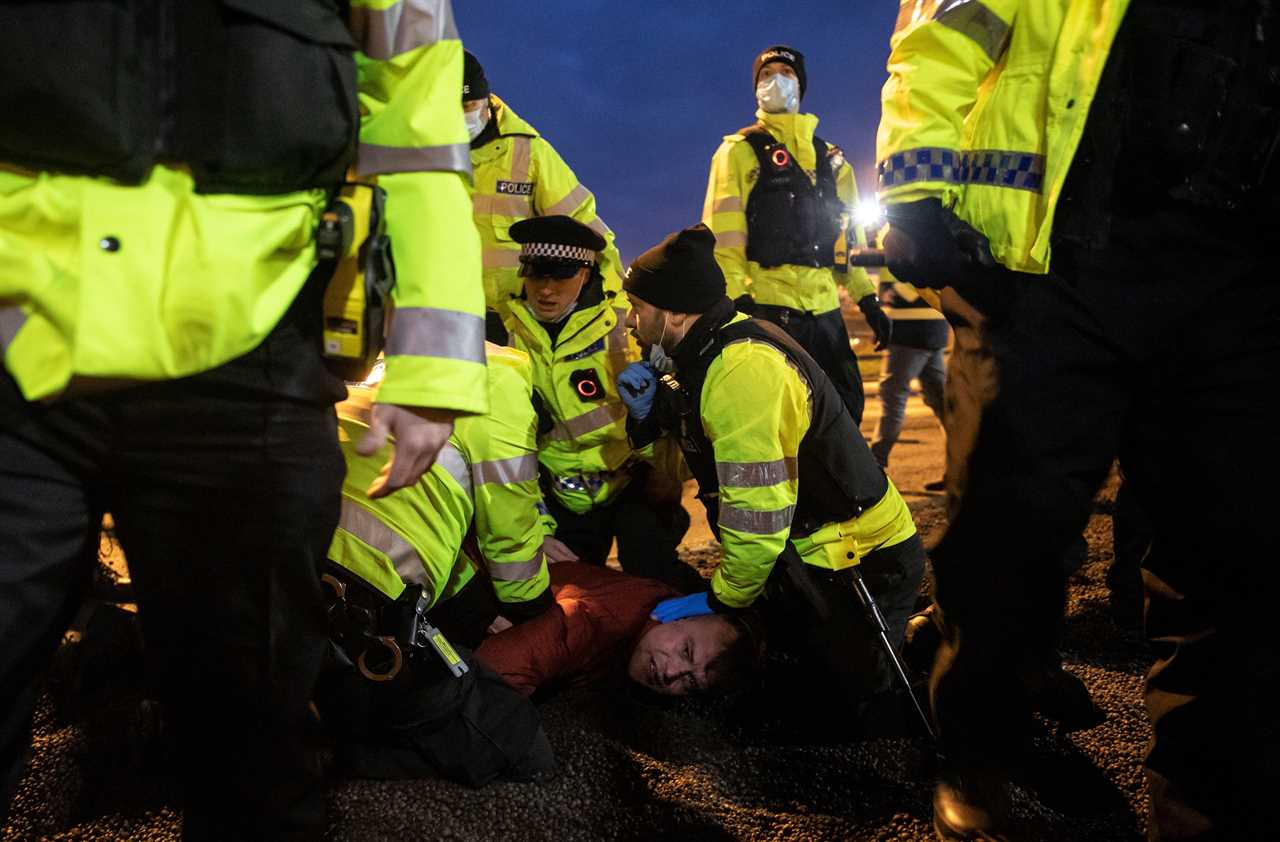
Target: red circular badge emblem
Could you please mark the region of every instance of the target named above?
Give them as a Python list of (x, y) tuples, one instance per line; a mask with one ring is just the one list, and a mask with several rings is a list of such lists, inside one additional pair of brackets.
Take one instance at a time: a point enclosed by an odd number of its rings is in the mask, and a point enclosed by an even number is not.
[(772, 153), (771, 158), (774, 165), (780, 168), (788, 166), (791, 160), (788, 151), (784, 148), (775, 148)]

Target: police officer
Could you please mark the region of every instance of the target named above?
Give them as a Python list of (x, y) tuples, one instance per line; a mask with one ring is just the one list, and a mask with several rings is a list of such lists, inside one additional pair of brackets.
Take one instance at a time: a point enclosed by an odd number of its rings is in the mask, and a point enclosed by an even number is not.
[(888, 203), (890, 268), (905, 282), (939, 287), (969, 308), (976, 341), (999, 375), (983, 402), (958, 510), (932, 558), (946, 633), (932, 679), (934, 708), (947, 763), (934, 800), (935, 825), (943, 838), (997, 838), (1008, 832), (1008, 769), (1017, 761), (1029, 693), (1020, 669), (1053, 645), (1065, 602), (1061, 558), (1091, 516), (1093, 495), (1118, 453), (1127, 482), (1151, 519), (1154, 537), (1143, 571), (1147, 597), (1146, 628), (1157, 658), (1145, 688), (1154, 737), (1146, 759), (1151, 840), (1264, 838), (1275, 833), (1267, 804), (1280, 780), (1275, 771), (1277, 666), (1271, 617), (1246, 608), (1277, 585), (1275, 529), (1277, 451), (1271, 402), (1280, 355), (1280, 287), (1274, 280), (1277, 239), (1278, 36), (1273, 4), (1246, 1), (1209, 7), (1167, 0), (1038, 3), (988, 0), (982, 3), (906, 5), (893, 35), (878, 146), (881, 200)]
[(787, 45), (771, 46), (756, 57), (751, 73), (757, 101), (757, 122), (725, 138), (712, 160), (702, 219), (716, 235), (716, 258), (724, 273), (729, 294), (744, 311), (779, 325), (807, 351), (825, 372), (858, 424), (864, 409), (863, 385), (839, 304), (838, 284), (845, 286), (875, 332), (879, 348), (888, 342), (892, 325), (879, 306), (875, 288), (862, 268), (833, 274), (837, 241), (844, 242), (851, 228), (854, 244), (866, 244), (860, 226), (849, 224), (850, 210), (858, 202), (855, 177), (841, 150), (815, 135), (818, 117), (798, 112), (807, 84), (804, 55)]
[(479, 242), (469, 219), (466, 130), (458, 101), (431, 90), (461, 74), (462, 53), (447, 0), (400, 6), (353, 0), (346, 20), (332, 0), (262, 6), (197, 1), (169, 14), (170, 5), (36, 2), (5, 5), (0, 14), (0, 104), (14, 117), (0, 125), (0, 485), (0, 801), (6, 804), (21, 773), (41, 668), (73, 615), (95, 561), (97, 528), (109, 508), (130, 563), (151, 663), (177, 737), (186, 837), (218, 839), (319, 836), (325, 815), (318, 765), (306, 749), (311, 695), (325, 646), (319, 570), (337, 522), (343, 468), (331, 406), (343, 389), (320, 362), (322, 274), (312, 236), (331, 191), (354, 170), (384, 187), (399, 278), (387, 346), (387, 375), (362, 448), (374, 450), (394, 435), (395, 458), (372, 492), (380, 495), (414, 483), (449, 436), (454, 416), (486, 410)]
[(512, 305), (507, 323), (513, 345), (529, 354), (534, 368), (534, 387), (543, 420), (537, 445), (547, 491), (544, 498), (557, 525), (555, 535), (584, 562), (603, 565), (616, 537), (620, 563), (627, 572), (664, 581), (682, 590), (699, 587), (702, 581), (692, 568), (678, 561), (675, 550), (688, 526), (688, 516), (680, 504), (678, 484), (671, 493), (654, 493), (671, 485), (652, 465), (656, 448), (672, 446), (667, 439), (641, 451), (632, 450), (625, 431), (626, 411), (613, 384), (623, 369), (640, 355), (624, 328), (625, 296), (604, 286), (600, 261), (606, 242), (597, 232), (568, 216), (548, 216), (521, 221), (511, 227), (511, 237), (521, 245), (520, 266), (524, 292)]
[[(866, 621), (852, 583), (852, 568), (858, 566), (887, 620), (890, 638), (896, 646), (915, 601), (924, 566), (924, 552), (908, 508), (872, 456), (832, 385), (811, 357), (777, 326), (736, 313), (714, 255), (715, 237), (705, 225), (674, 233), (633, 262), (624, 285), (633, 307), (626, 321), (642, 343), (653, 344), (656, 364), (632, 363), (618, 380), (634, 442), (641, 446), (665, 430), (677, 435), (724, 553), (707, 590), (662, 604), (654, 614), (663, 622), (713, 611), (731, 614), (755, 605), (772, 579), (788, 579), (785, 600), (804, 600), (807, 610), (788, 612), (801, 618), (809, 651), (818, 657), (818, 674), (832, 675), (844, 699), (861, 704), (891, 687), (890, 663)], [(654, 368), (672, 373), (660, 385)]]
[(475, 178), (474, 219), (482, 239), (486, 307), (496, 313), (488, 318), (490, 340), (505, 344), (501, 323), (508, 315), (513, 300), (523, 292), (518, 275), (520, 248), (508, 231), (515, 222), (541, 216), (567, 215), (596, 231), (607, 243), (600, 250), (600, 270), (606, 290), (620, 289), (621, 261), (614, 243), (614, 234), (597, 215), (595, 198), (558, 154), (553, 146), (496, 95), (491, 93), (484, 69), (473, 54), (466, 52), (462, 98), (471, 144), (471, 160)]
[[(915, 287), (897, 280), (886, 270), (881, 270), (879, 298), (884, 304), (883, 310), (893, 323), (879, 388), (882, 411), (871, 446), (871, 451), (882, 468), (887, 468), (890, 454), (901, 433), (912, 381), (919, 378), (924, 402), (932, 411), (939, 422), (945, 425), (944, 393), (946, 378), (945, 351), (949, 333), (945, 317)], [(925, 484), (926, 490), (941, 490), (942, 482)]]
[(549, 528), (540, 511), (531, 365), (519, 350), (487, 345), (489, 413), (461, 418), (434, 465), (415, 485), (383, 499), (370, 500), (363, 491), (380, 470), (384, 454), (360, 455), (355, 446), (366, 432), (376, 387), (356, 386), (338, 407), (340, 441), (347, 466), (339, 525), (328, 552), (330, 634), (341, 654), (322, 680), (316, 702), (327, 725), (341, 736), (343, 770), (358, 777), (411, 777), (441, 774), (471, 785), (482, 785), (498, 777), (526, 779), (552, 773), (555, 762), (530, 702), (471, 657), (497, 615), (510, 624), (531, 619), (553, 604), (544, 548)]

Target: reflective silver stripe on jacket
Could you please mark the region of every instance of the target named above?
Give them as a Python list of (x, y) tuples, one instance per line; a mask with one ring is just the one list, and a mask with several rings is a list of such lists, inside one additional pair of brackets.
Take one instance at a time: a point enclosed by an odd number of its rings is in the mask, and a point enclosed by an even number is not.
[(5, 352), (27, 320), (27, 313), (19, 306), (0, 307), (0, 357)]
[(771, 535), (788, 528), (791, 524), (795, 507), (791, 506), (776, 510), (759, 511), (740, 509), (726, 504), (722, 501), (720, 506), (719, 519), (720, 527), (751, 534)]
[(361, 142), (359, 146), (357, 156), (357, 168), (361, 177), (387, 173), (441, 171), (463, 173), (470, 179), (472, 174), (469, 145), (465, 143), (420, 147), (393, 147)]
[(747, 243), (747, 236), (746, 232), (738, 231), (726, 231), (716, 235), (716, 248), (745, 247)]
[(714, 201), (712, 207), (712, 213), (743, 212), (743, 207), (741, 197), (737, 196), (723, 196)]
[(512, 166), (509, 180), (516, 183), (524, 183), (529, 181), (532, 139), (526, 135), (512, 136)]
[(520, 253), (519, 249), (509, 249), (489, 248), (482, 251), (482, 269), (514, 268), (519, 266), (519, 259)]
[(526, 581), (532, 579), (538, 575), (544, 562), (544, 554), (540, 548), (531, 559), (523, 561), (501, 562), (496, 562), (486, 558), (486, 567), (492, 579), (500, 581)]
[(403, 582), (427, 588), (428, 584), (424, 561), (416, 549), (402, 536), (384, 523), (368, 510), (344, 497), (342, 501), (338, 526), (388, 557)]
[(518, 483), (538, 479), (538, 462), (536, 452), (504, 459), (479, 461), (473, 466), (472, 475), (476, 485), (491, 483), (508, 484)]
[(607, 427), (626, 416), (625, 406), (620, 402), (611, 402), (582, 415), (557, 423), (548, 434), (547, 438), (552, 441), (562, 441), (580, 437), (597, 430)]
[(592, 197), (590, 191), (579, 183), (570, 192), (566, 197), (555, 203), (544, 211), (542, 215), (571, 215), (574, 210), (586, 200)]
[(378, 10), (358, 5), (350, 10), (350, 30), (359, 48), (372, 59), (384, 61), (422, 46), (430, 45), (445, 39), (457, 40), (459, 36), (450, 0), (401, 0), (386, 8)]
[(473, 210), (476, 215), (493, 215), (526, 218), (532, 216), (532, 202), (531, 197), (505, 194), (482, 194), (474, 196), (473, 202)]
[(446, 442), (437, 455), (436, 464), (440, 465), (462, 488), (466, 493), (468, 497), (474, 500), (474, 490), (472, 482), (472, 471), (464, 456), (452, 443)]
[(767, 487), (786, 481), (792, 481), (798, 479), (798, 460), (794, 457), (784, 457), (783, 459), (765, 462), (717, 462), (716, 467), (719, 484), (723, 487), (745, 488), (750, 487)]
[(483, 318), (468, 313), (428, 307), (405, 307), (395, 309), (385, 351), (387, 356), (414, 356), (447, 358), (485, 364), (484, 339), (485, 324)]
[(1007, 45), (1010, 28), (997, 14), (979, 0), (944, 0), (938, 7), (933, 17), (935, 21), (964, 35), (978, 44), (993, 62), (998, 60)]

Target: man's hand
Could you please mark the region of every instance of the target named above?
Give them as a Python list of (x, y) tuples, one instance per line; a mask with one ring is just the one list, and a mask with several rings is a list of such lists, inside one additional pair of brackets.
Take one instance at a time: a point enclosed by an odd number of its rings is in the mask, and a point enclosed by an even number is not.
[(876, 338), (875, 350), (880, 351), (885, 349), (891, 341), (893, 326), (892, 320), (884, 313), (878, 298), (875, 294), (868, 294), (857, 302), (859, 308)]
[(387, 443), (389, 437), (393, 439), (394, 454), (365, 493), (372, 499), (381, 498), (417, 482), (433, 464), (439, 451), (451, 434), (456, 413), (449, 410), (375, 403), (372, 407), (369, 429), (357, 445), (357, 453), (363, 456), (373, 455)]
[(986, 237), (957, 217), (935, 197), (891, 206), (885, 211), (891, 228), (883, 239), (887, 267), (898, 279), (917, 286), (939, 289), (948, 286), (963, 287), (967, 279), (996, 266)]
[(663, 624), (690, 617), (710, 614), (714, 613), (708, 602), (708, 593), (704, 592), (668, 599), (658, 603), (650, 614), (651, 618)]
[(619, 374), (617, 381), (619, 395), (632, 417), (639, 421), (647, 417), (652, 408), (656, 394), (658, 381), (656, 373), (647, 363), (633, 362)]
[(563, 562), (576, 562), (581, 559), (565, 544), (552, 536), (547, 535), (543, 540), (542, 550), (549, 564)]

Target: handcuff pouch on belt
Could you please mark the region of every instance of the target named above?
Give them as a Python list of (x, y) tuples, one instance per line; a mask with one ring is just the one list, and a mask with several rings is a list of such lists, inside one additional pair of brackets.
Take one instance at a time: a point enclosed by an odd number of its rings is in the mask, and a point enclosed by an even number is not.
[(322, 215), (316, 233), (317, 260), (323, 265), (332, 265), (332, 275), (326, 287), (323, 300), (323, 353), (326, 364), (334, 374), (348, 381), (365, 381), (384, 344), (386, 307), (396, 279), (385, 221), (385, 191), (374, 184), (350, 181), (341, 185)]
[(354, 588), (339, 575), (324, 573), (321, 578), (326, 589), (326, 614), (331, 637), (364, 677), (375, 682), (390, 682), (399, 675), (408, 661), (414, 661), (425, 656), (437, 657), (456, 679), (469, 672), (469, 667), (440, 631), (425, 618), (430, 599), (421, 589), (407, 588), (398, 600), (387, 600), (380, 595), (375, 599), (362, 597), (368, 589)]

